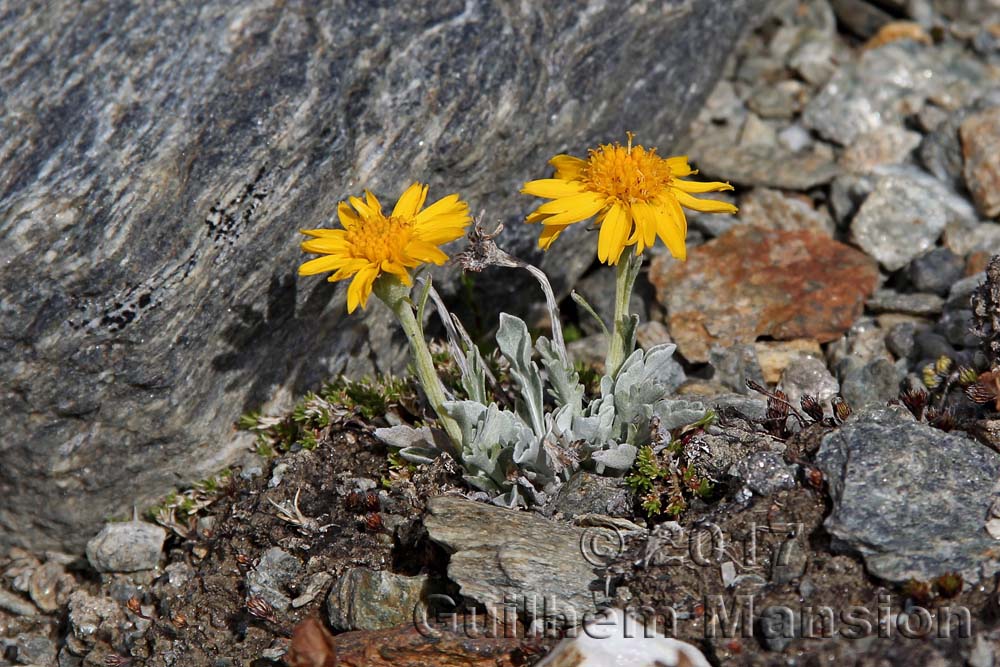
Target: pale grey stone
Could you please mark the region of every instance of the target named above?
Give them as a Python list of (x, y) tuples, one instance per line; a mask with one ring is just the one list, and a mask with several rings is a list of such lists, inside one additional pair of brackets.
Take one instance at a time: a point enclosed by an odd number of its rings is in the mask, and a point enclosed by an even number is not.
[(900, 269), (917, 256), (932, 247), (948, 223), (946, 211), (942, 203), (913, 180), (895, 175), (880, 177), (874, 190), (862, 204), (851, 224), (852, 237), (865, 252), (878, 260), (885, 269), (892, 271)]
[(155, 569), (159, 564), (166, 535), (165, 529), (160, 526), (140, 521), (107, 523), (99, 534), (87, 543), (86, 552), (88, 560), (93, 567), (100, 572), (132, 572)]

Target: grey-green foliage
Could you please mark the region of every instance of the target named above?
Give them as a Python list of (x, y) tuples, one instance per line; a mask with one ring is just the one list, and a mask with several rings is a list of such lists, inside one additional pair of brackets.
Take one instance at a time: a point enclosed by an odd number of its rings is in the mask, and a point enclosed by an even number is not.
[[(665, 376), (675, 345), (661, 345), (646, 351), (633, 351), (614, 378), (606, 376), (600, 381), (601, 395), (586, 404), (583, 386), (565, 351), (543, 336), (533, 344), (526, 324), (517, 317), (501, 313), (496, 343), (510, 367), (510, 374), (519, 395), (513, 411), (487, 401), (485, 365), (474, 345), (465, 351), (467, 373), (461, 381), (468, 399), (445, 402), (444, 411), (459, 424), (462, 434), (462, 447), (458, 457), (465, 469), (467, 483), (489, 494), (497, 504), (510, 505), (544, 501), (572, 472), (577, 462), (592, 466), (600, 473), (620, 475), (631, 469), (638, 447), (648, 441), (650, 416), (667, 392), (659, 380)], [(396, 428), (377, 430), (376, 435), (392, 446), (402, 446), (400, 453), (404, 459), (420, 463), (430, 461), (441, 447), (428, 429), (405, 436)], [(547, 407), (545, 400), (546, 390), (552, 403)], [(532, 357), (537, 352), (541, 367)]]

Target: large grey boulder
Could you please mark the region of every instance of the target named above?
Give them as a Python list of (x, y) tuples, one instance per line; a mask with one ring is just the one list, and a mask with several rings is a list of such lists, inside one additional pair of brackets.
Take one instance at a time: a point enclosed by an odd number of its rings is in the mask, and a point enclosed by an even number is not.
[[(736, 37), (766, 0), (666, 0), (654, 3), (532, 3), (461, 0), (407, 3), (279, 2), (32, 2), (13, 3), (0, 18), (0, 428), (0, 544), (80, 550), (105, 517), (127, 514), (175, 484), (209, 474), (242, 450), (230, 426), (245, 409), (280, 403), (340, 371), (356, 373), (402, 368), (405, 354), (384, 309), (372, 304), (365, 316), (346, 316), (343, 290), (316, 278), (297, 279), (299, 229), (330, 225), (339, 200), (368, 186), (390, 202), (413, 180), (430, 181), (432, 198), (456, 191), (508, 227), (501, 242), (511, 251), (537, 263), (543, 259), (533, 249), (538, 229), (519, 224), (533, 203), (517, 192), (523, 180), (547, 176), (546, 158), (637, 132), (640, 140), (668, 148), (701, 104)], [(576, 228), (541, 262), (564, 293), (594, 258), (594, 236)], [(484, 316), (523, 285), (487, 274), (476, 281), (491, 297)]]

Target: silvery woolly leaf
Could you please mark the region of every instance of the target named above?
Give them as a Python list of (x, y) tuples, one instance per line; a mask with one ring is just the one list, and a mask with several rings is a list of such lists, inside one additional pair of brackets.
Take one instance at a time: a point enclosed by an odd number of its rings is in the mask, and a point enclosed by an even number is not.
[(584, 387), (579, 381), (579, 375), (573, 366), (564, 360), (560, 355), (554, 344), (542, 335), (536, 342), (536, 347), (546, 370), (551, 387), (550, 391), (558, 407), (569, 406), (575, 413), (582, 414)]
[(627, 471), (632, 467), (637, 453), (637, 447), (627, 444), (621, 444), (615, 448), (596, 451), (591, 454), (592, 459), (597, 463), (598, 473), (603, 472), (603, 468), (610, 468), (620, 473)]
[(433, 449), (413, 446), (400, 449), (398, 453), (400, 457), (408, 462), (418, 465), (425, 464), (431, 464), (441, 451)]
[(461, 462), (460, 453), (444, 431), (427, 427), (415, 428), (404, 425), (399, 425), (391, 427), (375, 429), (374, 436), (388, 446), (400, 449), (402, 454), (407, 460), (411, 460), (405, 452), (410, 449), (409, 456), (419, 456), (430, 455), (430, 461), (436, 456), (435, 450), (446, 452), (456, 460)]
[(697, 401), (692, 401), (681, 399), (663, 399), (654, 404), (652, 414), (658, 417), (663, 431), (668, 431), (695, 423), (704, 417), (708, 409), (704, 403)]

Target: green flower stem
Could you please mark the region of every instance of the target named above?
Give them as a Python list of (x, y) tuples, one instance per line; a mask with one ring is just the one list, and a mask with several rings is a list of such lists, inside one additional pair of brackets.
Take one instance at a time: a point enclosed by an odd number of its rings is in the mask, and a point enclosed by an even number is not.
[(424, 390), (429, 402), (445, 431), (461, 452), (462, 444), (462, 434), (458, 423), (444, 412), (443, 405), (447, 399), (444, 387), (435, 369), (430, 351), (425, 340), (421, 324), (417, 320), (409, 297), (410, 289), (393, 276), (383, 275), (376, 280), (373, 286), (373, 293), (389, 307), (396, 317), (409, 342), (417, 377)]
[(629, 310), (629, 304), (634, 285), (643, 261), (643, 254), (637, 255), (626, 248), (617, 266), (614, 323), (605, 363), (605, 373), (615, 378), (625, 359), (634, 351), (635, 337), (635, 325)]

